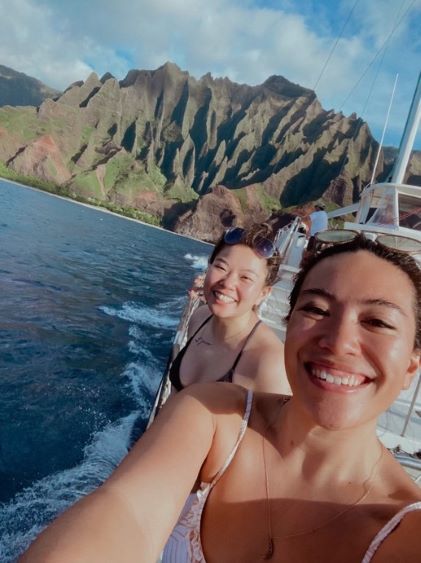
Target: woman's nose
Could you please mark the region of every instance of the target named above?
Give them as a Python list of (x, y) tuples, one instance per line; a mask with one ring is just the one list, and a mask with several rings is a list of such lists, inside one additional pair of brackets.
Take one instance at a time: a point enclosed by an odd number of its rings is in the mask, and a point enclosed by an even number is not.
[(359, 349), (359, 328), (357, 320), (348, 315), (343, 314), (335, 317), (331, 317), (330, 322), (326, 323), (323, 328), (323, 332), (319, 339), (319, 346), (338, 356), (343, 355), (354, 355)]
[(224, 276), (220, 282), (221, 283), (222, 283), (224, 287), (230, 288), (234, 287), (237, 281), (237, 275), (233, 272), (227, 272)]

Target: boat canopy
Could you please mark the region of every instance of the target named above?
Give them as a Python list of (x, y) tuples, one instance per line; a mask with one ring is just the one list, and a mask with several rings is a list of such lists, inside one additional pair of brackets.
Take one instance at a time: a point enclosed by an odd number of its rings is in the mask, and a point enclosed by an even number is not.
[(376, 184), (368, 187), (363, 191), (356, 219), (356, 223), (365, 225), (368, 227), (384, 228), (398, 230), (403, 235), (410, 236), (414, 238), (421, 239), (421, 188), (409, 185), (384, 183), (385, 184)]

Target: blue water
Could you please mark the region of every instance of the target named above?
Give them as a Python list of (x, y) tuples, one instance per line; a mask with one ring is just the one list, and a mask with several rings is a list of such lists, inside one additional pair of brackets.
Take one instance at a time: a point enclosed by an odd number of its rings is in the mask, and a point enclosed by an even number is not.
[(133, 427), (146, 418), (166, 362), (170, 346), (186, 297), (186, 291), (198, 270), (204, 269), (210, 247), (205, 244), (0, 180), (0, 562), (14, 561), (35, 535), (59, 512), (105, 479), (127, 451)]

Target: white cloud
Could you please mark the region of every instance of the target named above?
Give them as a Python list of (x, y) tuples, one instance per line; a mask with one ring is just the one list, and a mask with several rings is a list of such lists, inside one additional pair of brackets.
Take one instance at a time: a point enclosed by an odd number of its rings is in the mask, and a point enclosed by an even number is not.
[[(12, 5), (6, 0), (0, 0), (0, 63), (25, 72), (42, 80), (49, 85), (63, 89), (76, 80), (85, 79), (92, 69), (101, 74), (108, 71), (122, 79), (130, 68), (155, 68), (170, 59), (197, 78), (210, 71), (214, 76), (227, 76), (237, 82), (259, 84), (272, 74), (279, 74), (310, 89), (314, 86), (337, 35), (356, 0), (342, 0), (340, 4), (327, 0), (313, 4), (317, 11), (304, 13), (303, 2), (289, 0), (271, 2), (271, 6), (284, 6), (284, 10), (254, 6), (253, 0), (121, 0), (76, 0), (58, 3), (54, 0), (16, 0)], [(402, 90), (398, 98), (401, 107), (415, 81), (418, 68), (410, 69), (411, 60), (415, 68), (419, 47), (414, 41), (415, 19), (419, 24), (421, 0), (405, 0), (397, 5), (396, 0), (372, 0), (368, 2), (359, 2), (317, 89), (317, 93), (324, 107), (338, 109), (390, 32), (400, 15), (410, 6), (412, 10), (394, 33), (384, 59), (376, 88), (365, 115), (378, 135), (397, 67), (404, 67), (402, 73), (412, 83), (406, 87), (402, 76)], [(366, 76), (343, 109), (345, 113), (362, 111), (378, 65), (373, 64)], [(396, 126), (403, 121), (403, 109), (392, 119)]]

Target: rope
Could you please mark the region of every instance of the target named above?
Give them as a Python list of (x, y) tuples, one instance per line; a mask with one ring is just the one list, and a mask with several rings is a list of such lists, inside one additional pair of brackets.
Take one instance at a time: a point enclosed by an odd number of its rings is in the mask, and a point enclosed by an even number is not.
[(342, 37), (344, 31), (359, 0), (355, 0), (355, 2), (336, 40), (330, 51), (326, 60), (319, 75), (313, 88), (315, 90), (319, 83), (336, 48), (339, 42)]
[(402, 16), (398, 20), (385, 40), (369, 64), (363, 72), (358, 80), (355, 84), (350, 91), (348, 95), (342, 103), (339, 109), (340, 112), (346, 103), (354, 92), (368, 71), (373, 65), (377, 58), (381, 52), (386, 46), (397, 29), (411, 9), (414, 4), (416, 0), (412, 0), (410, 4)]

